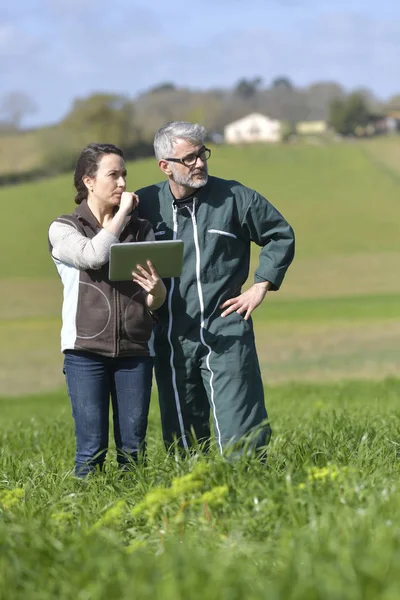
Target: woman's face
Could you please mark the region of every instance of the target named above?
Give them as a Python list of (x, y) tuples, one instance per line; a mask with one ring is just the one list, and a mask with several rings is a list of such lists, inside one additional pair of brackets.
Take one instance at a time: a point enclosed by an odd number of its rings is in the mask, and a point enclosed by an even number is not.
[(88, 177), (84, 178), (83, 180), (89, 191), (89, 199), (103, 206), (119, 206), (122, 194), (126, 189), (126, 177), (127, 173), (123, 158), (116, 154), (106, 154), (101, 157), (96, 175), (92, 178)]

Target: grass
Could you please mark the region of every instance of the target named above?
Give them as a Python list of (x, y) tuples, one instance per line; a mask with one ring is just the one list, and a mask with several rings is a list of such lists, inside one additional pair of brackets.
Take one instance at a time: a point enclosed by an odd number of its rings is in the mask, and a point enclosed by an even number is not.
[[(346, 256), (377, 252), (381, 255), (380, 268), (385, 269), (385, 253), (399, 252), (400, 247), (397, 232), (397, 222), (400, 217), (400, 205), (398, 201), (398, 183), (371, 161), (357, 144), (320, 147), (250, 147), (245, 152), (238, 148), (216, 148), (210, 166), (214, 174), (224, 177), (235, 178), (265, 194), (292, 223), (297, 233), (297, 258), (302, 259), (326, 258), (339, 255)], [(38, 182), (0, 189), (0, 201), (4, 209), (5, 220), (20, 214), (18, 238), (12, 228), (6, 228), (2, 242), (7, 252), (0, 253), (0, 270), (3, 278), (20, 277), (29, 278), (54, 277), (54, 268), (48, 256), (47, 243), (47, 229), (53, 218), (74, 209), (72, 175), (66, 175)], [(135, 189), (159, 179), (161, 173), (152, 159), (129, 164), (129, 188)]]
[[(397, 139), (319, 147), (291, 146), (214, 149), (211, 166), (215, 175), (238, 179), (264, 193), (291, 221), (297, 232), (297, 256), (280, 293), (270, 295), (253, 316), (273, 435), (268, 454), (268, 468), (249, 458), (226, 463), (213, 448), (208, 456), (167, 457), (162, 446), (156, 396), (152, 400), (148, 437), (148, 461), (122, 478), (115, 467), (114, 448), (110, 448), (106, 471), (80, 483), (72, 476), (74, 452), (73, 422), (63, 380), (59, 347), (61, 285), (47, 250), (47, 226), (54, 217), (73, 209), (71, 175), (0, 190), (5, 221), (0, 256), (0, 406), (0, 600), (103, 600), (116, 599), (194, 600), (205, 598), (223, 600), (397, 600), (400, 581), (400, 524), (399, 486), (400, 380), (394, 378), (400, 371), (400, 280), (397, 276), (400, 254), (397, 222), (400, 216)], [(142, 161), (129, 165), (131, 190), (160, 178), (154, 161)]]
[(156, 403), (151, 410), (148, 463), (122, 479), (117, 473), (111, 449), (106, 472), (82, 483), (71, 477), (74, 444), (71, 414), (64, 393), (21, 399), (17, 411), (15, 400), (3, 400), (0, 430), (0, 597), (10, 599), (105, 599), (248, 598), (347, 600), (395, 600), (398, 596), (400, 558), (399, 459), (399, 381), (393, 379), (371, 384), (354, 382), (326, 385), (288, 384), (265, 390), (274, 432), (269, 451), (268, 469), (253, 460), (223, 461), (213, 449), (207, 459), (200, 455), (178, 460), (166, 456), (161, 444)]
[[(297, 236), (297, 255), (280, 292), (272, 295), (254, 315), (263, 374), (270, 384), (288, 380), (332, 380), (344, 377), (384, 377), (399, 372), (400, 331), (397, 325), (399, 314), (400, 279), (396, 275), (400, 259), (400, 244), (396, 225), (400, 217), (399, 183), (394, 165), (400, 146), (400, 139), (395, 138), (361, 143), (320, 146), (252, 146), (245, 148), (214, 147), (209, 169), (218, 176), (236, 178), (259, 190), (272, 200), (294, 225)], [(0, 396), (26, 394), (31, 390), (48, 391), (63, 385), (59, 347), (60, 312), (62, 297), (61, 284), (47, 250), (47, 228), (52, 219), (62, 213), (74, 209), (71, 174), (30, 184), (0, 189), (0, 196), (6, 220), (19, 216), (17, 237), (13, 227), (4, 228), (0, 258), (0, 336), (3, 342), (0, 346)], [(129, 188), (135, 189), (159, 179), (160, 174), (154, 159), (129, 163)], [(253, 247), (252, 270), (257, 263), (258, 247)]]
[(0, 138), (1, 142), (0, 157), (0, 175), (22, 172), (27, 172), (41, 167), (43, 159), (42, 152), (43, 146), (41, 138), (35, 130), (30, 132), (21, 132), (17, 134), (1, 134)]
[(377, 166), (392, 177), (395, 181), (400, 182), (400, 145), (397, 136), (393, 136), (389, 138), (377, 138), (374, 140), (368, 140), (364, 142), (363, 147), (364, 152), (374, 161)]
[[(278, 295), (271, 294), (254, 314), (254, 321), (261, 368), (265, 380), (272, 384), (293, 380), (303, 381), (336, 380), (342, 378), (380, 378), (398, 373), (400, 369), (400, 297), (396, 294), (346, 297), (339, 298), (289, 299), (288, 294), (279, 299)], [(59, 351), (61, 291), (59, 281), (41, 287), (36, 280), (31, 288), (28, 282), (23, 286), (27, 295), (23, 297), (18, 296), (18, 302), (13, 303), (6, 299), (6, 293), (0, 300), (1, 315), (0, 324), (0, 337), (5, 341), (0, 347), (0, 396), (28, 394), (31, 390), (48, 392), (65, 384), (62, 369), (62, 356)], [(19, 282), (16, 289), (21, 290)]]

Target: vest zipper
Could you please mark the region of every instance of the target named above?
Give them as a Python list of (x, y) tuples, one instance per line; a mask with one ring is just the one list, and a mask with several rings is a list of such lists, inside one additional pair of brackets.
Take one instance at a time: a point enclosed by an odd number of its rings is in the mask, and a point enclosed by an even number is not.
[(119, 314), (119, 309), (118, 294), (117, 285), (115, 285), (114, 290), (114, 302), (115, 322), (115, 326), (114, 351), (113, 355), (114, 357), (118, 356), (119, 336), (119, 321), (120, 323)]

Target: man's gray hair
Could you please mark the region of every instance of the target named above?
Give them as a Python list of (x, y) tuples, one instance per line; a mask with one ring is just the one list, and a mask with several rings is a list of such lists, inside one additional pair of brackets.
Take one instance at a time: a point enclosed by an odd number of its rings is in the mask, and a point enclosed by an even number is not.
[(154, 140), (154, 149), (157, 160), (164, 159), (173, 156), (173, 145), (178, 139), (182, 139), (190, 143), (195, 146), (204, 144), (206, 136), (206, 130), (202, 125), (181, 121), (175, 121), (167, 123), (156, 132)]

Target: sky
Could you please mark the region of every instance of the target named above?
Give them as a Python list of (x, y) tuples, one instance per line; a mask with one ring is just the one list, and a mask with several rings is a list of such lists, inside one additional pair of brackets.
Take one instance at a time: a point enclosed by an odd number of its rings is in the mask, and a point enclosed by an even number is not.
[(172, 82), (179, 86), (195, 89), (230, 88), (241, 78), (261, 77), (265, 87), (277, 76), (287, 76), (295, 85), (305, 86), (317, 81), (336, 81), (349, 90), (361, 87), (370, 89), (378, 98), (384, 100), (400, 92), (400, 0), (390, 0), (173, 0), (20, 0), (16, 2), (0, 4), (0, 100), (11, 92), (24, 92), (33, 100), (37, 110), (24, 120), (24, 126), (38, 126), (58, 122), (67, 114), (76, 98), (83, 98), (94, 92), (123, 93), (132, 98), (161, 82)]

